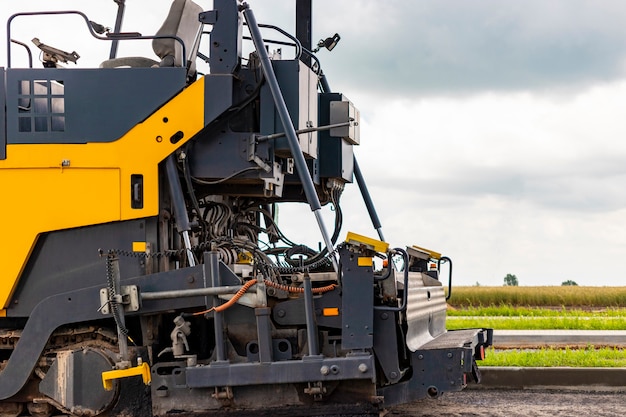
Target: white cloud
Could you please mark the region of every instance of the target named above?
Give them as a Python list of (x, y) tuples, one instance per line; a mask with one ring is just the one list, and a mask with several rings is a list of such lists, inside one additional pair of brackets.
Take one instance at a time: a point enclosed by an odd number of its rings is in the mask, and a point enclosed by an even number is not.
[[(363, 122), (363, 137), (358, 156), (380, 212), (386, 237), (394, 244), (417, 244), (439, 250), (454, 258), (457, 282), (470, 285), (477, 281), (482, 284), (501, 285), (505, 273), (515, 273), (524, 285), (558, 285), (568, 278), (587, 285), (622, 285), (626, 241), (619, 227), (626, 219), (626, 192), (623, 185), (626, 180), (626, 126), (620, 113), (626, 103), (626, 81), (601, 85), (569, 95), (526, 93), (490, 93), (461, 98), (443, 98), (378, 102), (375, 98), (363, 97), (368, 116)], [(357, 217), (362, 227), (364, 215)]]

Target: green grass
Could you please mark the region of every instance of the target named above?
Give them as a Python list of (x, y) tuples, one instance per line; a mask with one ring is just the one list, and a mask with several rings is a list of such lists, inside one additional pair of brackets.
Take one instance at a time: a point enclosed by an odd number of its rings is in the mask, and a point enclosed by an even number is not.
[(459, 316), (455, 317), (448, 317), (446, 324), (448, 330), (471, 328), (482, 327), (503, 330), (529, 330), (552, 329), (579, 330), (626, 330), (626, 317), (585, 317), (575, 316), (571, 317), (567, 316), (563, 317), (466, 317)]
[(507, 305), (511, 306), (560, 307), (575, 307), (598, 308), (617, 307), (626, 308), (626, 287), (597, 287), (563, 286), (529, 287), (519, 286), (483, 287), (454, 287), (449, 304), (457, 308)]
[(550, 309), (546, 308), (517, 307), (510, 305), (492, 305), (484, 307), (466, 307), (461, 309), (449, 308), (447, 312), (448, 317), (544, 317), (590, 317), (626, 317), (626, 308), (601, 308), (582, 310), (584, 309), (567, 308), (563, 307)]
[[(580, 330), (626, 330), (626, 287), (455, 287), (449, 302), (447, 329), (456, 329), (482, 327), (505, 330), (544, 330), (557, 329)], [(480, 366), (552, 367), (558, 366), (573, 367), (626, 367), (626, 350), (615, 348), (596, 348), (589, 346), (581, 349), (564, 348), (522, 349), (500, 350), (489, 349), (485, 360), (480, 362)]]
[(592, 346), (585, 349), (557, 349), (547, 348), (536, 350), (503, 350), (497, 351), (491, 348), (487, 350), (486, 357), (484, 361), (479, 362), (479, 366), (507, 366), (530, 367), (626, 367), (626, 351), (615, 348), (606, 348), (594, 349)]

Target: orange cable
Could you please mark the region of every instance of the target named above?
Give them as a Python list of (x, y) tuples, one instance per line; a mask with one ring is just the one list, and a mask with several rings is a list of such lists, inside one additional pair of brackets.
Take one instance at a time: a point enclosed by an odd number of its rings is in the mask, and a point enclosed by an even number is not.
[[(222, 312), (236, 303), (247, 291), (251, 287), (257, 283), (254, 279), (247, 282), (237, 291), (232, 298), (225, 303), (200, 312), (193, 313), (192, 315), (195, 316), (203, 315), (213, 311)], [(280, 284), (278, 284), (268, 280), (264, 280), (264, 282), (267, 286), (293, 293), (303, 293), (304, 289), (300, 287), (296, 287)], [(334, 290), (337, 286), (337, 284), (331, 284), (323, 287), (313, 288), (312, 293), (319, 294)]]
[[(282, 284), (278, 284), (268, 280), (264, 280), (264, 282), (267, 286), (293, 293), (304, 293), (304, 288), (298, 287), (289, 286)], [(316, 294), (324, 293), (330, 291), (331, 291), (337, 287), (337, 284), (331, 284), (323, 287), (312, 288), (312, 292)]]
[(234, 304), (246, 293), (249, 288), (257, 283), (255, 280), (252, 280), (247, 282), (234, 294), (232, 298), (225, 303), (220, 305), (204, 311), (198, 312), (191, 314), (194, 316), (203, 315), (212, 311), (221, 312), (232, 306)]

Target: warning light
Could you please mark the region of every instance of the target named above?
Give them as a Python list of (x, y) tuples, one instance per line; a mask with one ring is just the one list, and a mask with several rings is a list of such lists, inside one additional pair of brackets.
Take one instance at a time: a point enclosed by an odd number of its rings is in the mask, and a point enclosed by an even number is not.
[(339, 314), (339, 309), (337, 308), (324, 308), (323, 311), (323, 316), (338, 316)]

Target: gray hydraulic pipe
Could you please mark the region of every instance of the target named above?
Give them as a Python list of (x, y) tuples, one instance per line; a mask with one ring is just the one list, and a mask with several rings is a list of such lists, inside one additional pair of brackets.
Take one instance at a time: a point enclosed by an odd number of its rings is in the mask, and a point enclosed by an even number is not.
[(174, 207), (174, 211), (177, 229), (182, 235), (190, 266), (195, 266), (196, 265), (194, 256), (191, 247), (189, 232), (191, 229), (183, 194), (174, 154), (171, 154), (166, 160), (166, 170), (170, 192), (170, 193)]
[(380, 240), (385, 241), (382, 229), (381, 223), (378, 216), (372, 200), (368, 190), (363, 176), (358, 164), (356, 157), (353, 158), (354, 170), (354, 175), (361, 193), (363, 199), (367, 209), (372, 223), (378, 234)]
[(187, 297), (206, 296), (233, 294), (237, 293), (243, 286), (227, 286), (211, 287), (183, 290), (176, 290), (152, 292), (141, 292), (141, 301), (150, 300), (155, 300), (174, 299)]
[[(314, 187), (313, 181), (309, 173), (308, 168), (300, 147), (296, 132), (291, 120), (275, 74), (265, 47), (262, 36), (253, 12), (245, 2), (243, 7), (243, 14), (246, 20), (256, 50), (259, 55), (261, 67), (271, 92), (278, 113), (284, 128), (291, 153), (308, 203), (315, 216), (327, 249), (329, 254), (333, 254), (334, 250), (330, 237), (323, 222), (320, 211), (321, 205)], [(336, 272), (338, 269), (337, 259), (331, 255)]]

